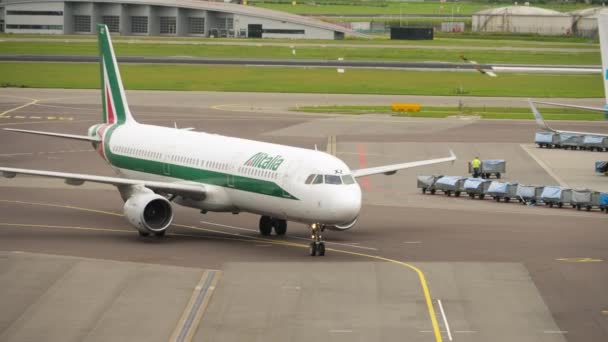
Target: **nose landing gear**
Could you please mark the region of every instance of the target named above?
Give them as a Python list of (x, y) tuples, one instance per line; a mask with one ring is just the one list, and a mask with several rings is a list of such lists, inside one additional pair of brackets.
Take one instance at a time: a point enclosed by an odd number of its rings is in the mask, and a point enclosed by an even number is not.
[(323, 241), (322, 242), (322, 237), (321, 232), (324, 231), (324, 226), (320, 224), (315, 223), (310, 226), (311, 230), (311, 235), (312, 241), (310, 244), (309, 251), (311, 256), (325, 256), (325, 245)]

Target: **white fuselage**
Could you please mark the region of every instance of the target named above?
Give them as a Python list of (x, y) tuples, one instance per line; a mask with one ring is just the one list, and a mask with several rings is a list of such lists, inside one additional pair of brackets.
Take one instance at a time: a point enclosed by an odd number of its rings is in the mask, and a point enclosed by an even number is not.
[(357, 219), (361, 206), (361, 189), (355, 181), (350, 184), (306, 183), (311, 174), (327, 176), (336, 181), (337, 177), (350, 177), (351, 172), (347, 165), (338, 158), (323, 152), (288, 146), (164, 127), (131, 123), (110, 128), (104, 138), (105, 157), (120, 175), (129, 178), (159, 181), (179, 182), (204, 185), (207, 195), (204, 200), (196, 201), (180, 198), (174, 200), (179, 204), (207, 211), (247, 212), (305, 223), (321, 223), (327, 225), (347, 226)]

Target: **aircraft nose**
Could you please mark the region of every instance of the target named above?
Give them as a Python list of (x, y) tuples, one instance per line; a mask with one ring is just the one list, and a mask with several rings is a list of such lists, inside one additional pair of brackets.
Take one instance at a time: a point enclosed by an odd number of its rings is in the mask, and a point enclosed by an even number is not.
[(334, 197), (333, 202), (334, 213), (338, 222), (342, 223), (351, 222), (357, 218), (359, 214), (361, 207), (361, 191), (358, 186), (354, 186), (349, 189), (346, 189), (340, 193), (340, 196)]

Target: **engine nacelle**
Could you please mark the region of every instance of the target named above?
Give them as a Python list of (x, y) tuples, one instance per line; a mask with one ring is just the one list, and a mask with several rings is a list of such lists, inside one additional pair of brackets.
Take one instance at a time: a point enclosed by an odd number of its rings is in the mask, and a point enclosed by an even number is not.
[(173, 212), (171, 204), (167, 199), (159, 195), (152, 193), (140, 193), (129, 197), (124, 206), (124, 214), (127, 219), (139, 232), (144, 234), (157, 233), (162, 233), (170, 226), (173, 220)]

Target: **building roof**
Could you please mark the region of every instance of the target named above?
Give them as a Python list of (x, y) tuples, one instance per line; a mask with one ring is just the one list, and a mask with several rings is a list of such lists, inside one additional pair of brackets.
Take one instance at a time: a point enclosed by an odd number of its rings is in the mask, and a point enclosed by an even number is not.
[(473, 14), (476, 15), (509, 15), (532, 16), (570, 16), (567, 14), (552, 10), (537, 7), (523, 6), (517, 6), (512, 6), (493, 8), (479, 11)]
[(594, 8), (590, 8), (582, 9), (570, 12), (571, 15), (581, 17), (597, 18), (600, 12), (608, 13), (608, 8), (604, 7), (592, 7)]
[(0, 6), (4, 6), (14, 4), (39, 3), (60, 2), (108, 3), (117, 4), (149, 5), (156, 6), (174, 7), (192, 9), (214, 11), (231, 13), (280, 21), (304, 25), (317, 28), (340, 32), (349, 35), (364, 37), (366, 36), (349, 29), (342, 26), (306, 17), (283, 12), (258, 7), (219, 2), (200, 0), (9, 0), (5, 2), (0, 2)]

